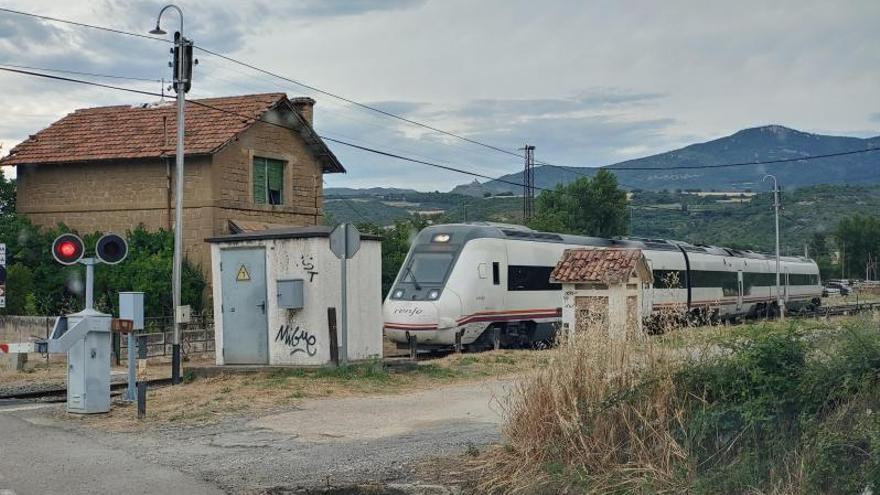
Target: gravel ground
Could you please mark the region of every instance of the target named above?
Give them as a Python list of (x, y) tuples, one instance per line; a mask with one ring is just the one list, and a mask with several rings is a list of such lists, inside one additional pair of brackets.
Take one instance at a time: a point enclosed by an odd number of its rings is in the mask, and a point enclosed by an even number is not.
[[(416, 481), (415, 466), (433, 457), (458, 454), (498, 441), (501, 418), (499, 402), (504, 400), (510, 388), (510, 380), (489, 379), (485, 381), (451, 385), (407, 394), (304, 400), (291, 407), (257, 417), (230, 417), (217, 424), (202, 426), (158, 426), (139, 433), (97, 433), (94, 429), (69, 421), (54, 419), (47, 409), (24, 410), (7, 413), (44, 428), (65, 428), (98, 451), (122, 451), (157, 469), (169, 469), (189, 480), (205, 480), (229, 493), (313, 493), (318, 489), (368, 483), (384, 484)], [(0, 472), (8, 462), (0, 459)]]

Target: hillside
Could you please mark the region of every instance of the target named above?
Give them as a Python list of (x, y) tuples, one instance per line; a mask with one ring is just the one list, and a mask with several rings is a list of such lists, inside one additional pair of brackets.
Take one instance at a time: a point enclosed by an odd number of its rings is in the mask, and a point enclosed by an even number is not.
[[(770, 251), (774, 246), (773, 213), (770, 193), (761, 193), (744, 199), (744, 203), (730, 202), (727, 198), (644, 191), (634, 194), (631, 230), (631, 236), (685, 240), (693, 242)], [(436, 222), (457, 222), (465, 220), (465, 210), (469, 221), (521, 222), (522, 198), (506, 196), (479, 198), (447, 193), (415, 193), (404, 195), (400, 202), (367, 195), (355, 198), (340, 199), (328, 198), (324, 207), (333, 221), (370, 222), (385, 226), (419, 212), (433, 212), (431, 216)], [(829, 234), (840, 219), (857, 213), (875, 215), (880, 209), (880, 185), (862, 186), (821, 185), (802, 188), (783, 194), (784, 209), (781, 220), (784, 253), (803, 254), (803, 245), (816, 233)]]
[[(673, 166), (693, 166), (775, 160), (836, 153), (869, 148), (880, 148), (880, 137), (863, 138), (811, 134), (776, 125), (771, 125), (743, 130), (729, 136), (663, 153), (610, 165), (621, 183), (630, 189), (668, 190), (683, 189), (754, 190), (766, 188), (761, 179), (767, 173), (774, 173), (786, 188), (790, 189), (821, 184), (860, 184), (880, 182), (880, 152), (858, 154), (822, 159), (765, 166), (750, 166), (708, 169), (663, 170)], [(535, 169), (536, 186), (547, 188), (576, 179), (578, 175), (556, 167), (540, 166)], [(497, 181), (490, 181), (477, 188), (470, 184), (467, 189), (477, 195), (487, 192), (496, 193), (504, 191), (519, 192), (519, 188)], [(512, 173), (499, 178), (513, 182), (522, 182), (521, 173)], [(576, 173), (591, 175), (597, 169), (585, 168), (572, 168)], [(654, 170), (626, 170), (629, 168), (649, 168)]]

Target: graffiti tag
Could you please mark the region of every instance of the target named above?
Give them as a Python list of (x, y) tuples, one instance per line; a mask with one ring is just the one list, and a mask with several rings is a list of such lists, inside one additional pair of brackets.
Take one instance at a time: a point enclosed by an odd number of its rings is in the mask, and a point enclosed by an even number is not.
[(314, 356), (318, 350), (314, 347), (316, 344), (316, 337), (310, 334), (296, 325), (291, 331), (290, 325), (282, 325), (276, 335), (275, 342), (282, 342), (286, 345), (291, 348), (290, 355), (293, 355), (299, 352), (305, 353), (309, 356)]

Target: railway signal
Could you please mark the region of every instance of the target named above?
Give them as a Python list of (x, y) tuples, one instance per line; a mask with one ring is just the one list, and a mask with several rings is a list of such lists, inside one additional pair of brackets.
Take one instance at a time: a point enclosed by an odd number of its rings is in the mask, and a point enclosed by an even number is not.
[(68, 233), (59, 236), (53, 241), (52, 253), (55, 260), (64, 265), (72, 265), (78, 263), (83, 256), (85, 251), (83, 241), (77, 235)]
[(128, 248), (126, 242), (120, 235), (109, 233), (102, 236), (98, 241), (96, 245), (96, 257), (105, 264), (117, 264), (126, 258)]

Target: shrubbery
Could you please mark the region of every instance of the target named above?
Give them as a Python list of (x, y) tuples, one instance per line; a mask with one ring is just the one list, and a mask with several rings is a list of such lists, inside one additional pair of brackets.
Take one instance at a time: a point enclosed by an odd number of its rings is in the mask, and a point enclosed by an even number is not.
[[(21, 216), (12, 214), (0, 215), (0, 241), (7, 244), (7, 306), (2, 314), (29, 315), (56, 315), (82, 309), (84, 289), (85, 268), (81, 265), (65, 267), (54, 261), (51, 252), (51, 245), (56, 235), (70, 230), (63, 226), (43, 232)], [(126, 233), (130, 252), (125, 261), (115, 266), (97, 265), (95, 271), (95, 305), (102, 310), (116, 312), (119, 291), (145, 291), (145, 312), (147, 317), (172, 315), (171, 280), (173, 248), (173, 234), (168, 231), (147, 232), (142, 226)], [(192, 305), (195, 312), (204, 309), (203, 294), (206, 285), (205, 278), (200, 269), (184, 262), (182, 297), (183, 303)], [(88, 255), (90, 256), (100, 233), (82, 235)]]
[(861, 493), (869, 486), (876, 493), (880, 485), (880, 332), (873, 321), (859, 318), (832, 329), (802, 323), (753, 325), (700, 350), (663, 348), (652, 340), (620, 346), (583, 338), (560, 347), (549, 366), (523, 383), (510, 406), (506, 430), (507, 443), (484, 460), (484, 490), (505, 492), (517, 489), (542, 493), (565, 490), (577, 493), (639, 492), (712, 493)]

